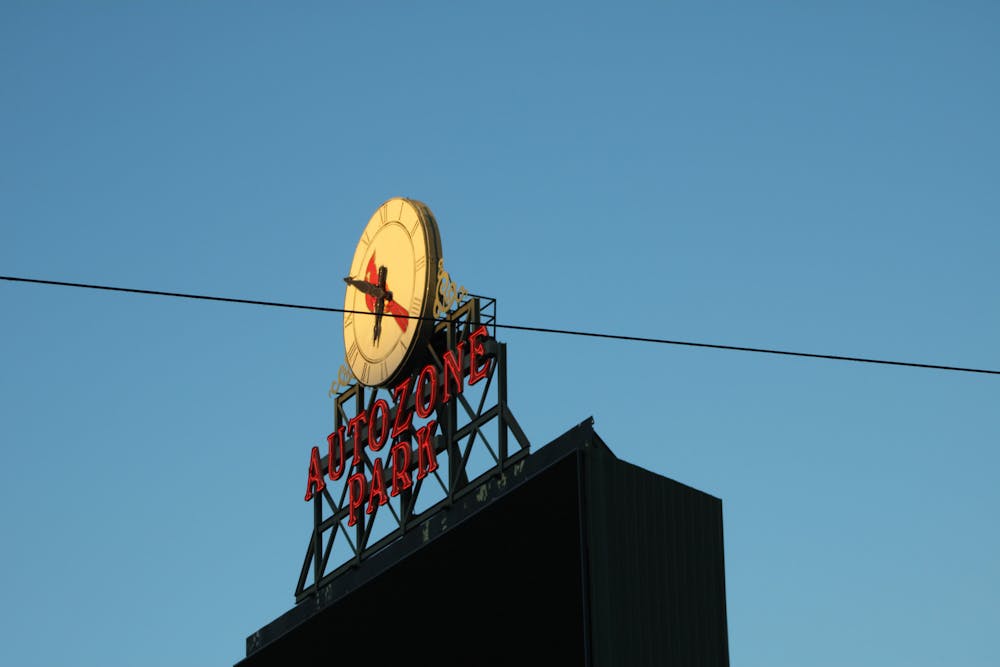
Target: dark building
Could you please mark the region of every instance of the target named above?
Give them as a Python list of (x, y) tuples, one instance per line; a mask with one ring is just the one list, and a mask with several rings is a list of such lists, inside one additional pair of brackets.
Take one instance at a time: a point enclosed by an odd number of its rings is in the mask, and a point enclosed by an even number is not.
[(237, 666), (345, 664), (423, 664), (472, 666), (530, 664), (603, 666), (680, 665), (729, 665), (724, 571), (722, 505), (720, 499), (617, 459), (587, 420), (426, 518), (419, 526), (326, 584), (247, 639), (247, 656)]

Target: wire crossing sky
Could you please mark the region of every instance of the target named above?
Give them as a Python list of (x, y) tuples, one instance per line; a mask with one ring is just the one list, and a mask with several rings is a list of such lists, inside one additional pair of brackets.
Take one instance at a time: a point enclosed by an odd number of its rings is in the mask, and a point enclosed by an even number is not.
[[(544, 327), (496, 323), (496, 328), (533, 332), (590, 337), (613, 340), (705, 348), (852, 362), (910, 367), (961, 372), (1000, 375), (1000, 371), (983, 369), (845, 356), (841, 355), (810, 353), (750, 347), (672, 340), (650, 337), (592, 332)], [(0, 276), (4, 280), (8, 281), (111, 291), (118, 292), (255, 305), (326, 312), (367, 314), (366, 312), (337, 308), (235, 298), (138, 289), (8, 276)], [(398, 319), (434, 319), (408, 315), (395, 315)]]

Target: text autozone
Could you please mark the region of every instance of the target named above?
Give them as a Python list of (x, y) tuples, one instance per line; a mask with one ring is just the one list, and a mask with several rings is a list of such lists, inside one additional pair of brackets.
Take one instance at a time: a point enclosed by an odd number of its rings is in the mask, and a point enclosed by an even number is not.
[[(487, 328), (481, 325), (453, 349), (442, 355), (442, 369), (430, 363), (392, 388), (393, 405), (381, 398), (375, 400), (370, 409), (355, 416), (327, 437), (327, 470), (322, 469), (319, 447), (311, 447), (305, 500), (309, 501), (326, 488), (325, 476), (336, 482), (348, 471), (353, 471), (346, 480), (348, 491), (348, 526), (356, 525), (362, 506), (368, 515), (413, 484), (411, 469), (416, 455), (416, 477), (419, 481), (438, 468), (434, 445), (437, 423), (434, 419), (414, 430), (412, 423), (414, 416), (425, 419), (464, 391), (464, 354), (468, 354), (468, 384), (473, 385), (487, 377), (491, 361), (486, 352), (484, 341), (488, 336)], [(362, 452), (365, 447), (373, 454), (371, 479), (365, 476)], [(354, 451), (348, 466), (344, 457), (348, 437)], [(384, 465), (380, 455), (389, 444)], [(415, 455), (411, 435), (416, 441)], [(414, 404), (409, 408), (411, 394)]]

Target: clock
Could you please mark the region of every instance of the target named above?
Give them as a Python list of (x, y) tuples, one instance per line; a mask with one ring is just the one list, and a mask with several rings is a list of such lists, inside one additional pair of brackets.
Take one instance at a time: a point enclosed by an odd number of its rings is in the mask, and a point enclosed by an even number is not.
[(427, 206), (418, 201), (404, 198), (393, 198), (382, 204), (371, 217), (364, 229), (354, 253), (345, 293), (344, 338), (346, 362), (355, 378), (365, 386), (392, 386), (409, 371), (434, 328), (433, 311), (437, 289), (441, 244), (437, 223)]

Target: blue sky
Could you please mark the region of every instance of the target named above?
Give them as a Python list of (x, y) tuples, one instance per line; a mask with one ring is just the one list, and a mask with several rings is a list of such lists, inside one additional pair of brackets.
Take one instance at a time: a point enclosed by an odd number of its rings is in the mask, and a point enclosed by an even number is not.
[[(497, 297), (500, 322), (1000, 369), (1000, 189), (1000, 10), (995, 3), (354, 3), (11, 3), (0, 6), (0, 274), (339, 307), (359, 231), (379, 204), (395, 195), (424, 200), (438, 217), (447, 269), (471, 291)], [(325, 393), (344, 356), (337, 315), (123, 295), (3, 282), (0, 359), (2, 664), (28, 665), (231, 665), (243, 657), (245, 637), (289, 608), (312, 517), (302, 498), (309, 449), (330, 431), (332, 403)], [(1000, 563), (998, 466), (1000, 379), (988, 376), (508, 332), (511, 406), (536, 449), (591, 414), (597, 431), (619, 457), (723, 499), (730, 647), (733, 665), (996, 665)]]

